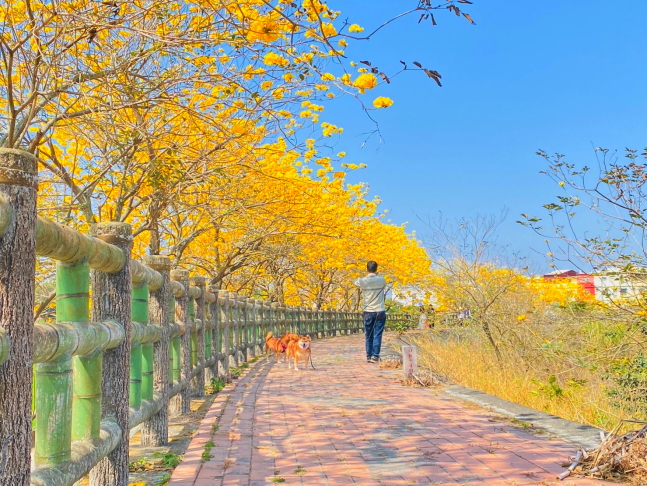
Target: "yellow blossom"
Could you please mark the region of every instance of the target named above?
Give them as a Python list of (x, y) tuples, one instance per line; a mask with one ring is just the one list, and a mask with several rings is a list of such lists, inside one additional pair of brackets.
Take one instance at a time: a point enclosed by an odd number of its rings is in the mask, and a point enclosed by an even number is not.
[(265, 56), (263, 60), (264, 64), (268, 65), (272, 65), (285, 66), (289, 64), (288, 60), (277, 54), (272, 52), (268, 52)]
[(393, 101), (389, 98), (385, 97), (377, 97), (373, 102), (373, 106), (376, 108), (385, 108), (389, 107), (393, 105)]
[(372, 74), (362, 74), (353, 82), (353, 86), (359, 89), (360, 92), (363, 93), (368, 89), (374, 89), (377, 85), (377, 78)]
[(364, 31), (364, 28), (363, 28), (357, 24), (353, 24), (348, 28), (349, 32), (354, 33), (358, 33)]
[(247, 33), (247, 39), (250, 41), (263, 41), (268, 43), (276, 41), (279, 37), (279, 31), (280, 27), (278, 22), (270, 17), (263, 17), (253, 21)]

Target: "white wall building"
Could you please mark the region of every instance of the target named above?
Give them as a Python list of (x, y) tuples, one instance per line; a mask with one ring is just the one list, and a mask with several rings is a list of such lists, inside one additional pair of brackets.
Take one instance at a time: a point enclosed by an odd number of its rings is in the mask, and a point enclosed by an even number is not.
[(630, 298), (634, 298), (639, 296), (647, 291), (647, 283), (632, 279), (630, 280), (620, 275), (594, 275), (595, 295), (597, 299), (604, 302), (611, 302), (615, 300)]

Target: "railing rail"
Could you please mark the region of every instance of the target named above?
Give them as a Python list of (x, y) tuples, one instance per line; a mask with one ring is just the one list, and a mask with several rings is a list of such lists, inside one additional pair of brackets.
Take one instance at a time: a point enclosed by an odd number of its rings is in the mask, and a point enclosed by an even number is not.
[[(142, 444), (158, 446), (168, 444), (168, 415), (190, 412), (190, 397), (203, 396), (212, 378), (229, 379), (230, 369), (262, 353), (266, 332), (310, 334), (314, 339), (363, 331), (361, 313), (288, 307), (240, 295), (207, 284), (205, 277), (189, 275), (189, 270), (172, 269), (169, 257), (159, 255), (146, 257), (143, 262), (131, 260), (132, 234), (130, 226), (123, 223), (93, 224), (91, 237), (35, 215), (36, 188), (26, 183), (35, 172), (35, 162), (32, 156), (13, 150), (0, 150), (0, 351), (0, 466), (0, 485), (69, 486), (89, 473), (92, 486), (128, 485), (128, 432), (142, 424)], [(34, 293), (34, 266), (36, 255), (56, 259), (56, 323), (33, 323)], [(33, 446), (33, 469), (30, 465), (32, 407), (35, 414), (35, 438)], [(35, 371), (32, 402), (32, 365)]]

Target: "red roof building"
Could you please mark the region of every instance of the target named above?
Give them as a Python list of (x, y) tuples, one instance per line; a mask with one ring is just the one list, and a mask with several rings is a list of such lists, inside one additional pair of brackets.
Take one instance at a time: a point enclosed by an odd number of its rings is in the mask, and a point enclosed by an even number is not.
[(591, 275), (583, 273), (579, 273), (574, 270), (570, 269), (568, 270), (556, 270), (547, 274), (542, 277), (547, 280), (551, 280), (557, 278), (567, 278), (579, 284), (583, 287), (584, 291), (590, 294), (595, 296), (595, 288), (594, 277)]

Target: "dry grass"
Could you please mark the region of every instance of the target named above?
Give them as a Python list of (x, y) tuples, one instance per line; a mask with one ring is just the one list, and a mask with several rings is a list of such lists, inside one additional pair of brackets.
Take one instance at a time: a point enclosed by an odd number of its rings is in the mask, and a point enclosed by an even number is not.
[(378, 364), (378, 369), (402, 369), (402, 361), (400, 357), (388, 356), (383, 357)]
[[(611, 404), (611, 400), (605, 392), (606, 383), (601, 372), (585, 367), (566, 366), (559, 358), (547, 358), (538, 366), (531, 368), (514, 352), (506, 353), (500, 363), (489, 346), (476, 340), (463, 340), (444, 339), (427, 334), (411, 337), (419, 350), (419, 367), (432, 370), (437, 375), (454, 383), (500, 397), (507, 400), (571, 420), (600, 427), (609, 430), (623, 418), (630, 415), (627, 411)], [(557, 394), (547, 380), (552, 374), (559, 377)]]
[(570, 464), (564, 464), (564, 467), (569, 467), (558, 477), (563, 478), (572, 475), (578, 477), (586, 477), (609, 480), (620, 482), (630, 482), (636, 485), (647, 485), (647, 462), (645, 458), (647, 453), (647, 425), (642, 421), (643, 427), (638, 430), (631, 430), (623, 435), (621, 431), (629, 426), (634, 428), (636, 421), (622, 421), (614, 430), (604, 438), (596, 449), (588, 452), (579, 450)]

